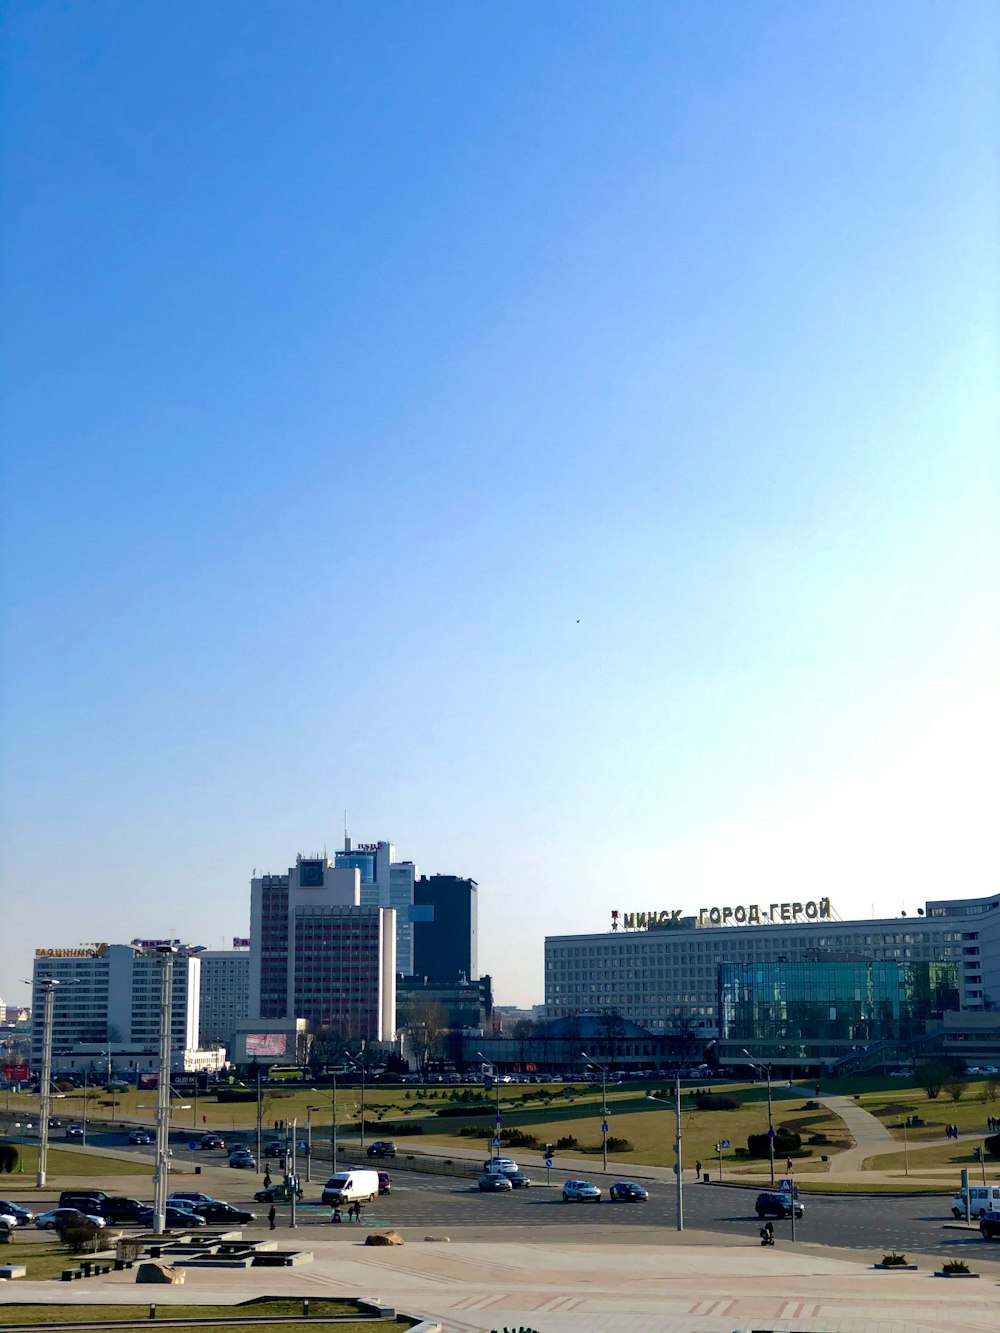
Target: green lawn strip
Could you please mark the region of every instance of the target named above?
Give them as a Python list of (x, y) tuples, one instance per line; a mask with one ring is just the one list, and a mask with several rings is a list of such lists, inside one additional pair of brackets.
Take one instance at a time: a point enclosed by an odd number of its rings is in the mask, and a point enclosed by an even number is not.
[(903, 1179), (896, 1181), (842, 1182), (828, 1176), (820, 1179), (804, 1181), (797, 1176), (795, 1181), (802, 1194), (899, 1195), (923, 1197), (944, 1196), (954, 1194), (953, 1190), (938, 1186), (909, 1184)]
[(906, 1129), (906, 1139), (911, 1144), (944, 1137), (946, 1124), (956, 1124), (961, 1132), (987, 1135), (986, 1118), (992, 1115), (1000, 1115), (1000, 1103), (980, 1100), (980, 1094), (986, 1087), (986, 1080), (977, 1085), (970, 1082), (968, 1090), (957, 1103), (943, 1091), (934, 1099), (929, 1098), (923, 1089), (907, 1086), (863, 1094), (858, 1100), (859, 1105), (876, 1116), (894, 1138), (903, 1140), (903, 1123), (907, 1116), (917, 1115), (925, 1122), (923, 1126)]
[[(967, 1167), (981, 1180), (981, 1165), (973, 1151), (976, 1144), (958, 1141), (932, 1148), (915, 1148), (911, 1142), (907, 1152), (901, 1151), (866, 1158), (862, 1166), (863, 1170), (887, 1171), (908, 1169), (918, 1174), (923, 1169), (950, 1166), (955, 1166), (956, 1181), (961, 1167)], [(986, 1156), (986, 1172), (988, 1181), (993, 1182), (1000, 1179), (1000, 1160)]]
[[(182, 1328), (224, 1328), (229, 1333), (258, 1333), (269, 1328), (284, 1333), (370, 1333), (373, 1326), (411, 1328), (417, 1321), (401, 1316), (389, 1322), (373, 1319), (345, 1319), (332, 1323), (318, 1317), (270, 1324), (233, 1319), (231, 1309), (225, 1314), (226, 1325), (201, 1325), (193, 1323), (173, 1325)], [(151, 1321), (148, 1316), (148, 1306), (135, 1311), (128, 1307), (102, 1307), (76, 1306), (73, 1319), (53, 1320), (46, 1314), (30, 1319), (12, 1316), (2, 1327), (9, 1328), (15, 1324), (38, 1324), (61, 1323), (65, 1326), (85, 1326), (113, 1321), (120, 1329), (143, 1328), (176, 1318), (170, 1306), (159, 1304), (157, 1318)], [(98, 1316), (83, 1312), (102, 1308), (106, 1313)], [(127, 1310), (127, 1314), (120, 1317), (110, 1312), (117, 1309)]]
[[(105, 1177), (111, 1175), (144, 1175), (148, 1177), (150, 1173), (150, 1161), (138, 1158), (111, 1158), (101, 1155), (76, 1152), (72, 1150), (50, 1147), (47, 1156), (47, 1175), (54, 1177)], [(18, 1145), (24, 1172), (17, 1171), (8, 1176), (0, 1177), (0, 1195), (9, 1183), (20, 1178), (36, 1176), (38, 1155), (37, 1144)], [(6, 1138), (6, 1142), (17, 1142)]]
[[(148, 1309), (150, 1304), (156, 1304), (158, 1316), (164, 1319), (229, 1319), (235, 1314), (251, 1317), (293, 1317), (302, 1315), (304, 1298), (268, 1298), (241, 1302), (235, 1305), (176, 1305), (158, 1301), (155, 1292), (150, 1291), (147, 1299), (133, 1305), (36, 1303), (20, 1305), (14, 1303), (0, 1304), (0, 1327), (13, 1323), (46, 1323), (149, 1322)], [(309, 1318), (325, 1316), (359, 1316), (361, 1312), (356, 1301), (319, 1298), (309, 1296)]]

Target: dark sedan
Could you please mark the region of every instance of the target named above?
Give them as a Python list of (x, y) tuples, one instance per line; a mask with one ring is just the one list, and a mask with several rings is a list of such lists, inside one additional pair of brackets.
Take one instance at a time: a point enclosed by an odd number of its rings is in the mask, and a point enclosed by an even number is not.
[(478, 1184), (479, 1191), (490, 1192), (510, 1191), (513, 1187), (511, 1181), (507, 1176), (500, 1173), (484, 1173), (479, 1179)]
[(256, 1220), (256, 1213), (237, 1208), (223, 1201), (218, 1201), (211, 1203), (192, 1204), (192, 1210), (207, 1223), (212, 1225), (227, 1224), (246, 1224)]
[(634, 1182), (617, 1182), (611, 1186), (609, 1194), (611, 1202), (644, 1202), (648, 1200), (648, 1192), (644, 1187)]
[(980, 1219), (980, 1232), (984, 1239), (988, 1241), (1000, 1240), (1000, 1211), (991, 1211), (983, 1214)]
[(530, 1187), (531, 1181), (529, 1177), (523, 1172), (519, 1170), (507, 1174), (507, 1178), (510, 1182), (513, 1189), (526, 1188)]
[(112, 1197), (102, 1201), (100, 1206), (102, 1215), (110, 1222), (121, 1225), (141, 1225), (143, 1215), (149, 1211), (149, 1205), (130, 1197)]
[[(165, 1225), (172, 1230), (183, 1230), (207, 1225), (205, 1219), (195, 1212), (168, 1204), (165, 1211)], [(138, 1225), (145, 1227), (152, 1227), (155, 1222), (155, 1213), (152, 1207), (143, 1210), (142, 1214), (138, 1220)]]

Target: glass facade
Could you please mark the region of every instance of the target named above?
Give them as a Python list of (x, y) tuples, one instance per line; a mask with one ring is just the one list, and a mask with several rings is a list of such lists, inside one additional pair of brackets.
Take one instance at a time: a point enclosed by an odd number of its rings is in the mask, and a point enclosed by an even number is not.
[(746, 1045), (752, 1055), (782, 1055), (796, 1060), (840, 1055), (855, 1048), (882, 1041), (902, 1041), (921, 1035), (927, 1018), (958, 1007), (957, 966), (949, 962), (831, 961), (800, 962), (724, 963), (718, 968), (721, 1039)]

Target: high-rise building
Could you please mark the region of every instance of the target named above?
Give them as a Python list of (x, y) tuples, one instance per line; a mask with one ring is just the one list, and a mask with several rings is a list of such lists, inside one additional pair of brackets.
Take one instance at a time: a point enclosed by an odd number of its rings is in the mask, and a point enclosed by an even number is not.
[(354, 845), (346, 832), (344, 848), (335, 854), (334, 865), (340, 869), (355, 868), (360, 872), (361, 904), (394, 908), (396, 913), (396, 970), (403, 975), (411, 975), (414, 969), (412, 911), (417, 868), (413, 861), (397, 861), (395, 846), (386, 840)]
[(336, 865), (325, 856), (299, 857), (286, 874), (254, 877), (251, 882), (250, 1016), (268, 1019), (306, 1019), (315, 1027), (329, 1027), (348, 1040), (391, 1041), (395, 1030), (396, 923), (393, 908), (361, 903), (360, 867)]
[(249, 1015), (250, 954), (247, 948), (230, 950), (205, 951), (200, 954), (200, 1046), (205, 1047), (222, 1045), (231, 1050), (233, 1036), (239, 1022)]
[(414, 975), (438, 981), (474, 980), (478, 978), (478, 886), (475, 880), (449, 875), (420, 876), (414, 887), (413, 929)]
[[(37, 948), (33, 976), (32, 1063), (41, 1063), (44, 1007), (39, 983), (42, 977), (52, 977), (61, 983), (54, 989), (53, 1030), (53, 1058), (68, 1054), (80, 1043), (157, 1049), (161, 1004), (161, 973), (158, 959), (127, 945), (100, 944), (75, 948)], [(173, 966), (171, 1026), (174, 1049), (193, 1050), (198, 1048), (200, 969), (199, 956), (178, 957)]]

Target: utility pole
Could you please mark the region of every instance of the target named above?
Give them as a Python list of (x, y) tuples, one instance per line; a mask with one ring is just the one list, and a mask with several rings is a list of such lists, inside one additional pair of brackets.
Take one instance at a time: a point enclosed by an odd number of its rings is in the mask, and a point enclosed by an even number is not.
[(40, 1114), (36, 1188), (45, 1187), (47, 1160), (51, 1093), (53, 1028), (55, 988), (61, 983), (49, 976), (38, 979), (43, 992), (43, 1052), (40, 1088)]
[(607, 1174), (607, 1162), (608, 1112), (606, 1082), (606, 1067), (590, 1057), (585, 1051), (581, 1051), (581, 1056), (592, 1066), (600, 1070), (602, 1081), (602, 1119), (601, 1123), (602, 1133), (602, 1144), (603, 1172)]
[(750, 1064), (756, 1069), (763, 1069), (766, 1075), (767, 1087), (768, 1131), (769, 1151), (770, 1183), (773, 1190), (775, 1182), (774, 1147), (775, 1132), (773, 1125), (773, 1115), (771, 1065), (762, 1063), (753, 1059), (748, 1050), (744, 1048), (741, 1052), (747, 1056)]
[[(286, 1156), (290, 1169), (287, 1179), (290, 1187), (290, 1228), (297, 1228), (296, 1213), (297, 1191), (298, 1184), (296, 1155), (297, 1141), (297, 1118), (292, 1118), (290, 1126), (290, 1130), (286, 1130)], [(290, 1146), (287, 1137), (290, 1132)]]
[(159, 1070), (156, 1111), (156, 1172), (154, 1176), (154, 1234), (162, 1235), (166, 1228), (165, 1213), (169, 1179), (169, 1142), (170, 1086), (172, 1035), (172, 1009), (173, 969), (175, 946), (168, 944), (155, 946), (161, 969), (160, 1023), (159, 1044)]
[(259, 1065), (255, 1061), (256, 1069), (256, 1143), (257, 1175), (261, 1171), (262, 1143), (262, 1112), (261, 1089), (261, 1077)]
[(679, 1233), (684, 1230), (683, 1199), (682, 1135), (680, 1075), (678, 1071), (675, 1075), (675, 1144), (676, 1166), (676, 1228)]

